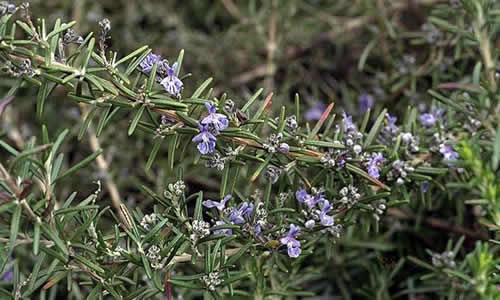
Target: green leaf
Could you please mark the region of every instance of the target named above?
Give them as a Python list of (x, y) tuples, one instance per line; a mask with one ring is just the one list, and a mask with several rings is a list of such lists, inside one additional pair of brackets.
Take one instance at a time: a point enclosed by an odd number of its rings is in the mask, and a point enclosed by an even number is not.
[(252, 242), (249, 242), (244, 246), (235, 254), (228, 259), (225, 265), (225, 266), (229, 266), (233, 265), (236, 261), (238, 261), (252, 245)]
[(369, 132), (367, 138), (366, 136), (365, 142), (363, 147), (365, 148), (371, 145), (375, 139), (379, 132), (381, 128), (386, 115), (387, 111), (385, 108), (379, 115), (374, 124)]
[(195, 209), (193, 217), (196, 220), (202, 220), (202, 209), (203, 193), (201, 190), (199, 193), (198, 191), (198, 196), (196, 202)]
[(173, 170), (175, 158), (175, 156), (178, 138), (179, 135), (177, 134), (173, 134), (169, 139), (168, 152), (167, 157), (169, 170)]
[(38, 222), (37, 221), (34, 225), (33, 244), (33, 253), (35, 256), (38, 255), (39, 251), (40, 239), (40, 223)]
[(149, 93), (150, 93), (156, 80), (156, 74), (159, 64), (158, 62), (154, 64), (148, 78), (146, 88), (146, 92)]
[(37, 98), (37, 104), (36, 109), (37, 117), (40, 121), (42, 119), (44, 107), (44, 104), (47, 97), (47, 92), (48, 82), (45, 78), (41, 80), (42, 84), (39, 90)]
[(94, 209), (98, 209), (101, 208), (97, 205), (87, 205), (83, 206), (77, 206), (65, 208), (57, 209), (54, 213), (55, 216), (60, 215), (77, 212)]
[(145, 105), (141, 105), (137, 112), (136, 113), (129, 127), (128, 131), (128, 135), (131, 136), (134, 132), (139, 122), (146, 107)]
[(21, 204), (18, 204), (15, 208), (11, 221), (10, 233), (9, 244), (9, 253), (11, 253), (15, 246), (15, 241), (16, 243), (18, 233), (19, 231), (20, 223), (22, 208)]
[(95, 38), (91, 38), (87, 48), (86, 53), (83, 60), (82, 61), (81, 65), (81, 69), (83, 69), (83, 74), (85, 74), (86, 69), (88, 65), (90, 58), (92, 55), (95, 43)]
[(142, 261), (146, 274), (151, 281), (153, 279), (153, 275), (149, 260), (147, 258), (145, 254), (143, 253), (141, 253), (141, 257)]
[(121, 59), (114, 64), (115, 67), (141, 54), (149, 48), (147, 45), (145, 45), (134, 51)]
[(149, 170), (151, 167), (157, 155), (162, 143), (163, 143), (164, 138), (160, 136), (158, 137), (156, 137), (150, 154), (147, 162), (145, 166), (145, 170)]
[(49, 40), (49, 39), (57, 34), (66, 30), (70, 28), (76, 24), (78, 22), (74, 21), (72, 21), (66, 24), (63, 24), (56, 29), (55, 29), (47, 35), (45, 40)]
[(59, 134), (50, 151), (49, 156), (47, 160), (50, 162), (56, 157), (56, 154), (59, 148), (69, 131), (70, 130), (66, 129), (64, 131)]
[(57, 233), (56, 233), (45, 224), (41, 224), (41, 228), (44, 233), (48, 238), (54, 242), (57, 248), (67, 257), (69, 253), (64, 242), (61, 240)]
[(165, 218), (154, 226), (144, 237), (143, 240), (144, 243), (149, 242), (159, 231), (163, 229), (166, 224), (168, 223), (168, 219), (166, 218)]
[(241, 111), (243, 112), (247, 112), (248, 108), (254, 103), (263, 91), (265, 89), (261, 88), (256, 92), (256, 93), (252, 95), (252, 96), (245, 104), (242, 108)]
[(88, 259), (78, 254), (73, 254), (72, 256), (73, 258), (89, 268), (90, 269), (98, 273), (103, 274), (105, 273), (105, 270), (103, 269), (98, 265), (94, 263)]
[(365, 63), (369, 55), (372, 50), (376, 45), (377, 41), (378, 40), (374, 39), (368, 43), (364, 49), (359, 59), (358, 65), (358, 69), (359, 71), (363, 71)]
[(67, 170), (54, 180), (54, 182), (55, 182), (68, 176), (72, 174), (82, 168), (86, 166), (96, 159), (103, 151), (102, 149), (98, 149), (95, 153), (93, 153), (83, 160), (69, 169)]
[(496, 171), (498, 168), (500, 160), (500, 125), (499, 125), (496, 133), (493, 148), (493, 153), (491, 162), (493, 171)]
[(79, 131), (78, 138), (79, 141), (81, 141), (85, 133), (87, 132), (88, 128), (96, 113), (98, 108), (97, 106), (93, 106), (88, 113)]
[(244, 278), (248, 277), (252, 274), (246, 271), (242, 271), (242, 272), (233, 273), (229, 278), (225, 279), (224, 280), (220, 285), (223, 286), (225, 286), (240, 280)]
[(201, 283), (196, 282), (196, 284), (193, 280), (192, 282), (182, 280), (178, 280), (174, 278), (175, 279), (172, 279), (168, 280), (168, 282), (175, 286), (177, 286), (190, 289), (200, 289), (202, 288)]
[(209, 85), (212, 82), (213, 78), (208, 78), (200, 85), (192, 95), (190, 98), (198, 98)]
[(185, 52), (182, 48), (179, 54), (177, 59), (177, 63), (176, 76), (178, 77), (180, 73), (183, 61), (184, 53)]

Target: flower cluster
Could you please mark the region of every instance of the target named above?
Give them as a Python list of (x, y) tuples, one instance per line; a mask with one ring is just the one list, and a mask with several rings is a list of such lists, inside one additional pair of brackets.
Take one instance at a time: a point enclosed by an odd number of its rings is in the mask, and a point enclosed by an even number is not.
[(151, 267), (154, 269), (162, 269), (163, 267), (162, 261), (161, 263), (162, 258), (160, 254), (160, 250), (161, 250), (158, 246), (154, 245), (152, 245), (148, 250), (147, 257), (150, 261)]
[(433, 253), (432, 256), (432, 264), (436, 267), (444, 267), (453, 269), (456, 267), (456, 263), (454, 260), (455, 255), (453, 251), (446, 251), (440, 254), (438, 253)]
[(202, 280), (206, 288), (211, 291), (215, 291), (216, 287), (222, 283), (222, 280), (219, 278), (220, 276), (219, 272), (215, 271), (208, 274), (209, 275), (204, 275), (202, 278)]
[[(206, 200), (202, 202), (203, 206), (210, 208), (215, 208), (219, 211), (219, 215), (222, 219), (216, 221), (216, 226), (231, 224), (236, 225), (241, 225), (249, 222), (253, 216), (254, 210), (254, 204), (245, 202), (238, 207), (226, 207), (227, 202), (232, 199), (232, 195), (226, 195), (220, 202), (211, 200)], [(215, 229), (214, 233), (228, 236), (232, 235), (232, 229)]]
[(216, 106), (212, 103), (206, 102), (205, 106), (208, 112), (208, 114), (205, 118), (200, 121), (198, 126), (200, 133), (195, 136), (191, 141), (198, 143), (197, 148), (201, 154), (207, 154), (215, 152), (216, 136), (222, 131), (228, 127), (228, 120), (226, 116), (222, 114), (216, 112)]
[(177, 76), (177, 71), (178, 65), (176, 61), (171, 67), (168, 61), (164, 59), (159, 55), (153, 53), (149, 53), (141, 62), (140, 65), (141, 69), (144, 74), (148, 75), (152, 72), (154, 65), (157, 65), (157, 68), (155, 80), (161, 85), (163, 86), (166, 92), (173, 96), (180, 97), (181, 88), (183, 87), (183, 83)]
[(269, 152), (272, 153), (280, 152), (283, 153), (288, 153), (289, 151), (289, 145), (280, 141), (284, 138), (282, 133), (277, 133), (279, 134), (271, 134), (268, 138), (268, 143), (263, 144), (263, 148)]
[(411, 173), (415, 171), (415, 169), (409, 161), (408, 161), (397, 160), (392, 163), (392, 168), (387, 174), (387, 179), (390, 181), (395, 181), (397, 185), (401, 185), (406, 182), (410, 182), (412, 180), (407, 176)]
[(190, 235), (191, 241), (196, 245), (197, 241), (209, 235), (210, 233), (210, 224), (202, 220), (193, 220), (192, 225), (192, 234)]
[(380, 177), (380, 166), (385, 160), (382, 153), (378, 152), (379, 153), (374, 153), (366, 155), (365, 159), (365, 163), (367, 170), (368, 174), (372, 177), (376, 179)]
[(301, 247), (301, 243), (296, 238), (297, 236), (300, 232), (300, 228), (294, 224), (290, 224), (289, 230), (285, 237), (284, 237), (280, 239), (280, 243), (287, 246), (287, 250), (289, 257), (296, 258), (300, 255), (302, 251), (300, 247)]
[(140, 223), (141, 227), (142, 227), (147, 231), (149, 231), (155, 224), (157, 220), (157, 216), (155, 213), (151, 213), (153, 214), (146, 215), (143, 217)]
[(340, 202), (348, 206), (352, 206), (353, 205), (361, 198), (361, 194), (358, 191), (358, 187), (357, 189), (354, 185), (350, 184), (351, 185), (345, 186), (341, 189), (339, 193), (341, 197)]
[(328, 227), (333, 225), (334, 221), (334, 217), (327, 214), (333, 209), (330, 203), (324, 196), (324, 190), (320, 189), (312, 188), (312, 195), (308, 193), (305, 189), (298, 190), (295, 194), (297, 201), (306, 205), (306, 209), (302, 212), (307, 221), (305, 223), (305, 227), (309, 229), (313, 228), (318, 220), (321, 225)]

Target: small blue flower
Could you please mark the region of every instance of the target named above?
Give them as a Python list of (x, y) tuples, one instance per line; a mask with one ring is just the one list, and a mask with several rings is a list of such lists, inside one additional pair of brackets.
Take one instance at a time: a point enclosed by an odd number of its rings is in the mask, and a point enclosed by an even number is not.
[(305, 119), (308, 121), (320, 120), (322, 114), (326, 107), (324, 103), (320, 102), (318, 102), (312, 107), (308, 109), (305, 113)]
[(215, 130), (217, 134), (228, 127), (228, 120), (226, 116), (224, 114), (216, 113), (216, 107), (213, 103), (207, 102), (205, 104), (206, 109), (207, 109), (209, 114), (201, 121), (201, 124), (206, 125), (212, 125)]
[(203, 206), (208, 207), (206, 208), (211, 208), (215, 207), (220, 211), (224, 210), (226, 203), (232, 199), (232, 197), (231, 195), (227, 195), (219, 202), (211, 200), (207, 200), (202, 202)]
[(391, 116), (391, 115), (387, 113), (386, 116), (387, 126), (391, 127), (396, 126), (397, 117), (393, 116)]
[(357, 131), (357, 127), (356, 126), (352, 121), (352, 116), (348, 115), (344, 112), (343, 111), (342, 116), (343, 116), (344, 130), (347, 134), (348, 133), (352, 131)]
[[(443, 156), (444, 160), (449, 161), (454, 161), (458, 159), (459, 158), (459, 154), (455, 151), (453, 147), (449, 145), (441, 144), (439, 150), (439, 151)], [(454, 164), (447, 162), (449, 163), (445, 163), (449, 166), (451, 166)]]
[[(214, 230), (214, 233), (219, 235), (223, 235), (230, 236), (232, 235), (232, 229), (217, 229), (219, 230)], [(216, 226), (226, 225), (227, 224), (223, 221), (216, 221)]]
[(166, 75), (160, 82), (160, 83), (168, 93), (174, 96), (178, 96), (180, 95), (180, 91), (183, 85), (182, 81), (176, 76), (176, 71), (178, 66), (177, 62), (172, 65), (172, 67), (169, 66), (167, 62), (163, 61), (163, 66), (166, 70)]
[(433, 127), (438, 120), (442, 117), (445, 112), (445, 110), (443, 109), (433, 109), (431, 113), (425, 113), (420, 116), (419, 119), (423, 126), (428, 127)]
[(425, 192), (423, 193), (427, 192), (430, 186), (430, 183), (427, 181), (423, 181), (425, 182), (422, 182), (421, 188), (422, 192)]
[(208, 130), (208, 126), (205, 126), (199, 123), (199, 127), (200, 133), (193, 138), (192, 141), (198, 143), (197, 147), (200, 153), (202, 154), (206, 154), (214, 152), (216, 143), (216, 137)]
[(5, 281), (7, 282), (12, 281), (13, 277), (13, 272), (14, 271), (10, 270), (8, 271), (2, 275), (1, 279), (0, 279), (1, 281)]
[(362, 92), (358, 97), (358, 103), (360, 107), (360, 111), (364, 114), (367, 110), (372, 108), (374, 104), (374, 98), (369, 94)]
[(374, 178), (379, 178), (380, 176), (380, 174), (378, 166), (385, 160), (382, 154), (380, 153), (378, 153), (372, 157), (368, 162), (368, 169), (367, 167), (368, 173), (369, 175)]
[(243, 224), (246, 222), (245, 217), (246, 217), (250, 218), (253, 213), (254, 206), (253, 203), (249, 204), (245, 201), (238, 209), (232, 208), (232, 212), (229, 217), (229, 221), (234, 224)]
[(150, 53), (141, 61), (140, 66), (142, 70), (141, 71), (146, 74), (149, 75), (151, 72), (154, 65), (161, 62), (162, 59), (161, 56), (153, 53)]
[(296, 198), (300, 203), (304, 203), (309, 207), (311, 208), (316, 204), (315, 199), (312, 195), (308, 194), (305, 189), (301, 189), (301, 190), (296, 191)]
[(290, 224), (290, 227), (289, 231), (286, 236), (280, 239), (281, 244), (287, 246), (288, 252), (289, 257), (296, 258), (300, 255), (301, 252), (300, 243), (296, 238), (296, 237), (300, 231), (300, 227), (293, 225), (295, 224)]
[(327, 214), (332, 208), (328, 200), (324, 200), (323, 203), (323, 205), (319, 216), (320, 218), (321, 224), (324, 226), (332, 226), (334, 223), (334, 217)]

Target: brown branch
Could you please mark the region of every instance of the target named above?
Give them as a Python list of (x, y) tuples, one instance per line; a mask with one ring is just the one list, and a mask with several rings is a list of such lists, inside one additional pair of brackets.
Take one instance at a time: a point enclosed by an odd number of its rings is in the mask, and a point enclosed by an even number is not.
[[(453, 224), (437, 218), (433, 217), (424, 217), (422, 220), (424, 224), (434, 228), (456, 233), (463, 235), (475, 240), (481, 240), (486, 241), (489, 239), (487, 233), (480, 231), (475, 231), (471, 229), (462, 226), (458, 224)], [(387, 208), (387, 215), (400, 219), (407, 220), (417, 220), (418, 216), (411, 212), (404, 211), (400, 209), (396, 208)]]

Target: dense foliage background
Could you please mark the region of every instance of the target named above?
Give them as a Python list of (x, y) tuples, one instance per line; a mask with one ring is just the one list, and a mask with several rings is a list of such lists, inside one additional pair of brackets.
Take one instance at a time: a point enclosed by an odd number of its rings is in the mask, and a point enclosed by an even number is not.
[[(280, 118), (280, 107), (287, 107), (287, 113), (300, 112), (299, 125), (309, 134), (329, 104), (335, 103), (333, 110), (339, 120), (345, 111), (360, 128), (363, 123), (376, 126), (379, 114), (384, 120), (383, 126), (391, 125), (382, 109), (387, 108), (420, 142), (423, 150), (411, 157), (413, 162), (427, 161), (433, 168), (387, 198), (389, 205), (378, 214), (369, 204), (350, 215), (339, 238), (309, 240), (306, 247), (316, 243), (315, 254), (293, 261), (282, 248), (278, 259), (274, 254), (275, 245), (265, 244), (266, 249), (247, 253), (239, 258), (237, 271), (248, 271), (248, 279), (237, 281), (230, 287), (220, 288), (219, 294), (195, 290), (191, 284), (202, 277), (175, 279), (201, 272), (194, 253), (187, 259), (174, 250), (180, 266), (168, 270), (172, 285), (165, 283), (165, 291), (137, 296), (146, 299), (221, 297), (272, 299), (288, 298), (328, 299), (500, 299), (499, 285), (500, 175), (500, 95), (497, 89), (500, 40), (500, 2), (483, 0), (375, 0), (207, 1), (143, 0), (89, 1), (30, 1), (31, 19), (44, 18), (50, 29), (58, 18), (63, 22), (76, 21), (72, 28), (85, 39), (90, 32), (102, 33), (101, 19), (108, 18), (112, 26), (105, 44), (121, 58), (145, 44), (173, 63), (184, 49), (181, 76), (184, 86), (181, 95), (191, 95), (212, 76), (210, 99), (232, 99), (240, 109), (262, 87), (260, 98), (274, 92), (265, 122)], [(52, 144), (65, 128), (65, 140), (58, 151), (66, 154), (59, 167), (66, 171), (100, 149), (104, 152), (97, 160), (61, 179), (53, 190), (56, 208), (61, 208), (73, 192), (78, 192), (73, 204), (81, 203), (95, 195), (90, 203), (105, 208), (120, 198), (140, 223), (140, 216), (159, 211), (157, 200), (182, 174), (188, 196), (203, 191), (203, 198), (221, 200), (221, 185), (225, 179), (220, 170), (205, 167), (193, 144), (177, 151), (173, 159), (168, 144), (164, 142), (153, 161), (148, 161), (156, 140), (147, 130), (129, 132), (135, 110), (120, 110), (96, 138), (99, 114), (91, 125), (85, 120), (91, 110), (88, 105), (69, 100), (67, 88), (59, 84), (45, 101), (42, 115), (37, 101), (41, 91), (26, 84), (19, 88), (8, 106), (0, 106), (0, 162), (9, 168), (2, 175), (2, 188), (13, 193), (7, 179), (23, 176), (22, 163), (41, 142), (49, 131)], [(94, 289), (93, 281), (71, 272), (64, 273), (46, 261), (42, 267), (32, 253), (30, 238), (33, 229), (25, 217), (15, 242), (11, 240), (16, 212), (9, 204), (10, 199), (7, 191), (0, 205), (1, 222), (0, 233), (6, 248), (1, 254), (3, 264), (1, 288), (2, 295), (16, 299), (31, 297), (81, 299), (110, 295)], [(263, 180), (248, 181), (258, 166), (252, 165), (231, 176), (232, 187), (246, 199), (255, 199), (272, 188)], [(116, 290), (126, 298), (125, 291), (154, 286), (141, 268), (124, 273), (123, 285), (116, 283)], [(431, 147), (440, 141), (431, 140), (436, 132), (450, 138), (459, 158), (452, 165), (428, 153), (444, 153)], [(427, 128), (419, 118), (427, 112), (439, 119), (437, 109), (447, 110), (442, 127)], [(7, 55), (2, 55), (5, 73), (0, 82), (5, 95), (17, 81), (9, 71)], [(100, 225), (104, 233), (114, 235), (114, 223), (121, 218), (103, 214)], [(287, 192), (292, 200), (300, 186), (294, 178), (292, 189), (282, 181), (273, 193)], [(84, 225), (87, 216), (71, 215), (77, 222), (63, 226), (67, 232)], [(384, 145), (383, 151), (403, 152), (395, 140)], [(275, 131), (269, 126), (263, 126), (258, 133), (264, 139)], [(47, 191), (36, 187), (33, 198), (46, 198)], [(372, 192), (365, 181), (354, 177), (348, 179)], [(194, 200), (188, 204), (188, 216), (198, 213)], [(37, 267), (46, 271), (37, 281), (31, 277)], [(16, 182), (22, 195), (29, 182)], [(38, 208), (41, 213), (49, 205), (42, 201)], [(45, 240), (54, 241), (42, 228)], [(311, 182), (318, 175), (309, 173)], [(79, 44), (67, 46), (75, 51)]]

